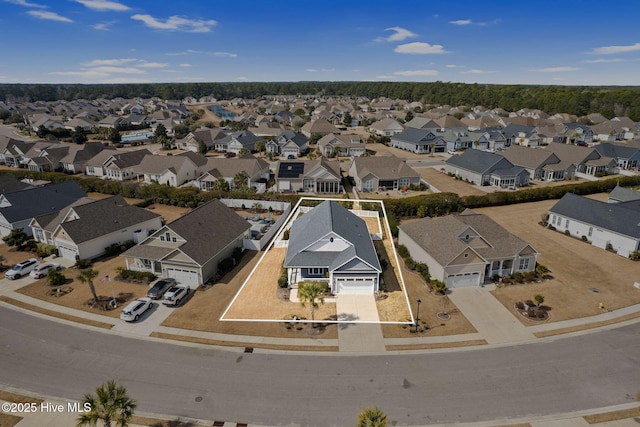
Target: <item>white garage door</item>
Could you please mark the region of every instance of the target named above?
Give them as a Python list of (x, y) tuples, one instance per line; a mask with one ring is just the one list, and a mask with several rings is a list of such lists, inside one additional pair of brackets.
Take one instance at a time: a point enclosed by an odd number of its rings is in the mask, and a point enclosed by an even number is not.
[(474, 286), (480, 286), (480, 274), (476, 272), (477, 273), (467, 273), (463, 274), (451, 275), (447, 277), (447, 287), (450, 288)]
[(339, 278), (338, 281), (338, 286), (337, 293), (344, 294), (374, 294), (374, 278)]
[(178, 283), (188, 285), (198, 285), (198, 275), (197, 271), (191, 270), (182, 269), (174, 268), (167, 268), (166, 273), (168, 278), (174, 278)]
[(77, 252), (75, 250), (67, 248), (62, 246), (58, 246), (58, 252), (60, 257), (64, 258), (69, 260), (76, 261)]
[(278, 182), (278, 186), (280, 191), (290, 191), (291, 189), (290, 181), (286, 180), (282, 180)]

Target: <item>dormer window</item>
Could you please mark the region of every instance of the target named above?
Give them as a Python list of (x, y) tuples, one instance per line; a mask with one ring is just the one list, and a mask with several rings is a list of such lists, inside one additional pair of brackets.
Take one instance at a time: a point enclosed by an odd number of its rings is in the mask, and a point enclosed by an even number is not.
[(165, 237), (166, 241), (169, 241), (167, 242), (171, 241), (171, 236), (169, 232), (167, 232), (166, 234), (165, 232)]
[(465, 236), (465, 240), (469, 240), (470, 236), (468, 234), (466, 235)]
[(469, 256), (468, 252), (467, 254), (466, 252), (464, 255), (464, 258), (468, 258)]

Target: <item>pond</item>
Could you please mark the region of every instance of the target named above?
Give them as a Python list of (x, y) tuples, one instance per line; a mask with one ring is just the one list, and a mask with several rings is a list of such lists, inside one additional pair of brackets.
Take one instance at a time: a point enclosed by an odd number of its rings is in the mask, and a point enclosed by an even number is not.
[(210, 111), (211, 111), (215, 114), (222, 120), (234, 120), (237, 116), (237, 115), (225, 109), (220, 105), (214, 105), (209, 107)]

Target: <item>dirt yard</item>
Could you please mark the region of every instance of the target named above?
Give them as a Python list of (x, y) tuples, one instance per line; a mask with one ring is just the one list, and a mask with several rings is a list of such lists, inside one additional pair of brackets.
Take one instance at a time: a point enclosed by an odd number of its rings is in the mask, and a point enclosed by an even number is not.
[[(528, 242), (539, 252), (538, 262), (549, 268), (554, 279), (532, 284), (511, 285), (496, 289), (493, 294), (511, 311), (515, 313), (513, 306), (516, 301), (531, 299), (538, 293), (545, 297), (544, 305), (551, 308), (551, 322), (601, 314), (600, 303), (609, 311), (640, 303), (640, 290), (633, 287), (633, 283), (639, 279), (640, 264), (558, 232), (547, 229), (538, 224), (542, 215), (550, 209), (556, 201), (550, 200), (540, 202), (479, 209), (475, 211), (488, 215), (514, 234)], [(528, 326), (530, 321), (521, 316), (515, 316)], [(595, 199), (606, 200), (606, 195), (595, 195)]]
[(476, 195), (483, 195), (487, 193), (475, 185), (463, 181), (457, 180), (433, 168), (426, 167), (424, 168), (417, 168), (416, 170), (424, 180), (441, 192), (449, 192), (456, 193), (461, 196)]

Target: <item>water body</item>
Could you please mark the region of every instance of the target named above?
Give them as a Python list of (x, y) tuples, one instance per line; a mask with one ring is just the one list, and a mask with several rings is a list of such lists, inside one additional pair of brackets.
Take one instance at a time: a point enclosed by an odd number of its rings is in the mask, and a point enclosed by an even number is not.
[(222, 120), (234, 120), (237, 116), (237, 115), (225, 109), (220, 105), (214, 105), (209, 107), (210, 111), (211, 111), (215, 114)]

